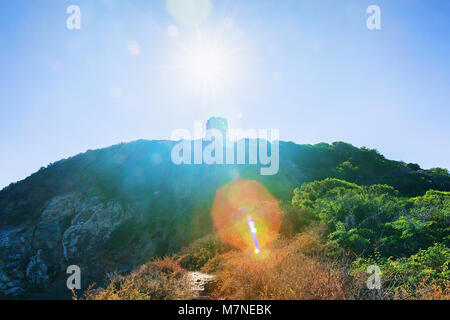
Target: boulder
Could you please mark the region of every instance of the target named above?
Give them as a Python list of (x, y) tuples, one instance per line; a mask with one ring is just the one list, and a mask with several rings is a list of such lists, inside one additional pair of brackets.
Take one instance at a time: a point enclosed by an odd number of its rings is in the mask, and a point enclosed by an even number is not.
[(26, 278), (29, 284), (34, 287), (40, 288), (44, 288), (47, 283), (48, 285), (49, 278), (48, 271), (48, 267), (45, 262), (42, 256), (42, 249), (40, 249), (35, 256), (31, 258), (26, 270)]

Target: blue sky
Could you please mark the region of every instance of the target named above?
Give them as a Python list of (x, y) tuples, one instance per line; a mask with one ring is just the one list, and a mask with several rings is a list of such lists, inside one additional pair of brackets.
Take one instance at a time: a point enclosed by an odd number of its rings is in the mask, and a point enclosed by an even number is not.
[[(419, 163), (424, 169), (437, 166), (450, 168), (449, 128), (450, 74), (450, 2), (433, 0), (355, 0), (211, 1), (209, 10), (202, 6), (203, 20), (192, 25), (176, 12), (169, 12), (166, 0), (145, 1), (83, 0), (38, 1), (3, 1), (0, 15), (0, 136), (2, 155), (0, 159), (0, 188), (25, 177), (50, 163), (88, 150), (139, 139), (168, 139), (176, 128), (192, 129), (194, 120), (205, 120), (211, 116), (226, 116), (232, 127), (280, 129), (280, 138), (298, 143), (311, 143), (341, 141), (377, 149), (388, 158)], [(211, 87), (205, 88), (184, 64), (185, 57), (196, 51), (199, 43), (207, 46), (220, 44), (220, 53), (227, 58), (227, 68)], [(73, 3), (81, 8), (81, 30), (68, 30), (66, 8)], [(381, 30), (368, 30), (366, 8), (373, 3), (381, 8)]]

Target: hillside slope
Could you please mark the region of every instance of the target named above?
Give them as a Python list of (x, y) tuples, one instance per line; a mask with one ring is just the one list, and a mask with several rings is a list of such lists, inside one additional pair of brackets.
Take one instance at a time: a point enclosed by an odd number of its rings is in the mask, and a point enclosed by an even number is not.
[(397, 189), (404, 196), (422, 195), (429, 189), (450, 191), (450, 175), (443, 169), (423, 170), (417, 165), (388, 160), (374, 150), (355, 147), (340, 141), (332, 144), (300, 145), (289, 142), (280, 142), (280, 169), (277, 175), (260, 177), (258, 165), (174, 165), (170, 160), (170, 153), (175, 141), (139, 141), (88, 152), (51, 164), (22, 181), (12, 184), (0, 192), (0, 293), (7, 296), (28, 296), (30, 292), (47, 293), (56, 296), (61, 292), (67, 292), (65, 285), (65, 271), (68, 265), (75, 264), (81, 266), (83, 288), (94, 281), (101, 283), (106, 273), (114, 270), (127, 271), (155, 256), (173, 253), (194, 240), (211, 232), (213, 228), (209, 211), (217, 189), (236, 178), (260, 181), (279, 200), (292, 199), (294, 188), (304, 183), (331, 177), (339, 178), (362, 185), (387, 184)]

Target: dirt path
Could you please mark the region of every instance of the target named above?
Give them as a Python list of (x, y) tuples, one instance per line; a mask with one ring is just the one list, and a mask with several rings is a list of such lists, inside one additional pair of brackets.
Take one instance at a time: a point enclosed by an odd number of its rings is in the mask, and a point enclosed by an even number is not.
[(191, 285), (192, 290), (196, 293), (196, 298), (193, 299), (197, 300), (205, 300), (209, 299), (209, 298), (205, 292), (205, 286), (214, 279), (215, 276), (199, 272), (189, 272), (188, 275), (188, 279)]

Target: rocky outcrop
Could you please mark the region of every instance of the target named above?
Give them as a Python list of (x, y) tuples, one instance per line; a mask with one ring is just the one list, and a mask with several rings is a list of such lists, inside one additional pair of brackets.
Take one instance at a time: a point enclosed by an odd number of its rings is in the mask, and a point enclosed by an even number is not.
[(49, 280), (48, 267), (42, 255), (42, 249), (40, 249), (35, 256), (31, 257), (31, 258), (26, 270), (26, 278), (30, 286), (38, 288), (43, 288), (47, 285)]
[(211, 292), (212, 282), (214, 284), (215, 276), (199, 272), (189, 272), (187, 275), (188, 282), (191, 288), (192, 292), (194, 292), (194, 300), (208, 300), (209, 298), (208, 296)]
[(105, 272), (112, 271), (119, 268), (128, 269), (145, 259), (149, 259), (155, 252), (150, 238), (141, 239), (145, 244), (145, 254), (135, 254), (127, 245), (118, 246), (112, 250), (110, 242), (117, 230), (123, 228), (126, 223), (132, 221), (134, 226), (143, 217), (138, 208), (126, 208), (114, 201), (105, 202), (95, 196), (85, 197), (77, 193), (72, 193), (52, 198), (45, 206), (37, 223), (19, 228), (7, 228), (0, 231), (0, 295), (14, 297), (26, 295), (30, 290), (45, 291), (54, 279), (65, 275), (65, 271), (69, 265), (79, 265), (84, 275), (91, 279), (98, 277), (103, 277)]
[(91, 199), (82, 203), (77, 209), (77, 214), (73, 219), (70, 226), (63, 232), (62, 239), (63, 254), (66, 261), (79, 261), (85, 259), (93, 259), (102, 251), (103, 247), (108, 241), (113, 231), (126, 220), (132, 217), (131, 212), (123, 209), (119, 204), (112, 202), (104, 204), (98, 203), (98, 199)]
[(24, 292), (24, 265), (26, 264), (27, 258), (29, 242), (26, 238), (27, 236), (23, 229), (19, 228), (10, 228), (6, 229), (0, 230), (0, 295), (13, 296), (18, 296)]

